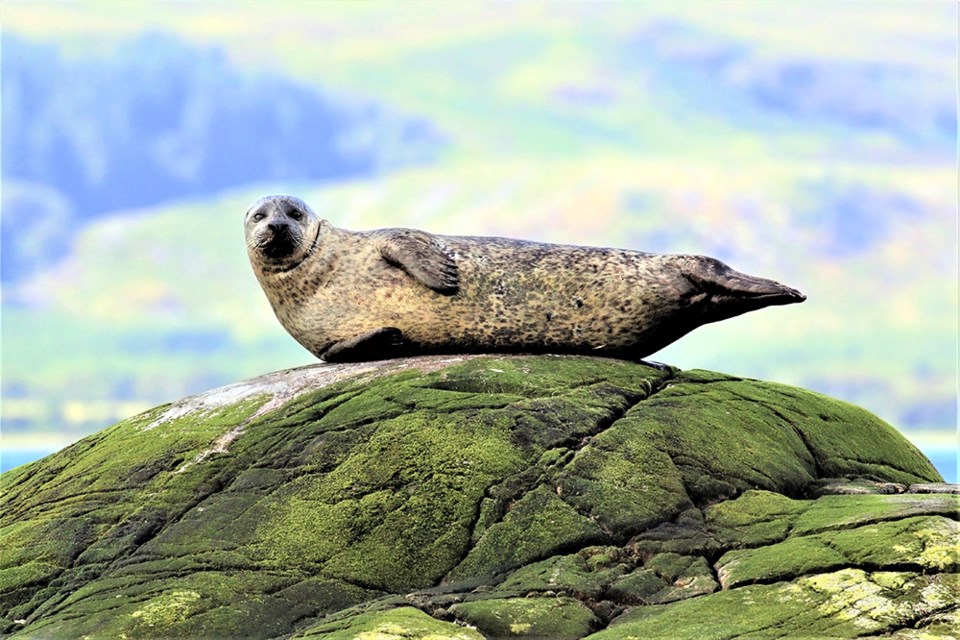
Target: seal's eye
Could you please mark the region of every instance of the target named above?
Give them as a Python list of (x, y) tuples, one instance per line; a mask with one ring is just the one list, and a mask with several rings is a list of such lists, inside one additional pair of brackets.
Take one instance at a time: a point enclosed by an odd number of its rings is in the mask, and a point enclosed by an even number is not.
[(265, 214), (261, 212), (258, 212), (252, 216), (252, 220), (255, 222), (259, 222), (265, 218)]
[(302, 219), (303, 215), (301, 211), (298, 210), (294, 210), (289, 213), (289, 217), (296, 221), (298, 221)]

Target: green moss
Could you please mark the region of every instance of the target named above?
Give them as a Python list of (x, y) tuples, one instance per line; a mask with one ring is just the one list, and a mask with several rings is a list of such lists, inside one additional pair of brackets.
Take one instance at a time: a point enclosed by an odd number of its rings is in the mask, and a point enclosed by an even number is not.
[[(764, 405), (743, 399), (740, 394), (755, 390), (747, 383), (718, 383), (706, 385), (693, 385), (680, 382), (658, 394), (631, 413), (636, 423), (636, 430), (652, 447), (669, 455), (680, 471), (690, 498), (698, 503), (712, 502), (738, 491), (760, 488), (781, 492), (794, 492), (812, 480), (815, 473), (813, 463), (802, 443), (792, 432), (784, 430), (782, 421)], [(733, 384), (737, 395), (728, 390)]]
[(578, 598), (600, 599), (610, 583), (624, 573), (623, 565), (614, 564), (612, 556), (620, 550), (610, 547), (589, 547), (575, 554), (558, 556), (530, 564), (509, 574), (505, 580), (498, 586), (499, 590), (522, 593), (551, 591), (571, 595)]
[(332, 473), (302, 478), (287, 488), (293, 496), (278, 495), (257, 535), (270, 561), (280, 565), (291, 562), (326, 564), (328, 573), (393, 591), (429, 585), (451, 569), (469, 544), (470, 523), (486, 488), (497, 479), (519, 470), (522, 462), (503, 427), (465, 423), (413, 413), (383, 423), (370, 440), (354, 447), (350, 454)]
[(672, 553), (663, 553), (655, 556), (639, 568), (625, 575), (613, 583), (607, 592), (607, 596), (617, 602), (625, 604), (659, 604), (712, 593), (720, 587), (713, 578), (708, 564), (703, 558), (684, 556)]
[(718, 573), (721, 584), (727, 589), (751, 583), (774, 581), (817, 571), (833, 570), (843, 567), (847, 561), (842, 553), (830, 547), (824, 539), (816, 537), (802, 537), (787, 540), (778, 544), (753, 550), (735, 551), (728, 552), (718, 562)]
[(865, 566), (875, 567), (917, 565), (924, 570), (955, 571), (958, 567), (958, 554), (960, 550), (960, 525), (956, 521), (937, 516), (907, 518), (893, 522), (883, 522), (856, 528), (824, 533), (809, 537), (818, 539), (844, 555), (850, 566)]
[(958, 576), (945, 574), (936, 576), (901, 575), (902, 585), (899, 591), (888, 591), (892, 576), (885, 574), (878, 584), (862, 570), (848, 569), (837, 572), (805, 577), (789, 583), (748, 586), (664, 605), (637, 607), (614, 621), (608, 629), (591, 636), (591, 640), (618, 640), (668, 637), (677, 640), (720, 640), (743, 636), (760, 639), (789, 637), (844, 638), (883, 633), (907, 626), (920, 616), (953, 609), (957, 601)]
[(794, 500), (776, 493), (761, 491), (748, 491), (737, 499), (711, 506), (706, 511), (706, 521), (710, 531), (728, 547), (754, 547), (780, 542), (789, 534), (795, 537), (824, 531), (854, 528), (861, 525), (905, 518), (917, 515), (942, 515), (954, 518), (960, 508), (960, 496), (944, 494), (918, 494), (888, 495), (878, 494), (826, 495), (814, 500)]
[(485, 636), (502, 638), (517, 637), (548, 638), (556, 640), (583, 638), (597, 622), (591, 611), (578, 601), (567, 598), (511, 598), (458, 604), (451, 607), (450, 611), (470, 625), (475, 626)]
[(167, 485), (173, 477), (172, 473), (212, 446), (215, 440), (246, 420), (264, 401), (264, 396), (256, 396), (207, 413), (189, 414), (154, 424), (159, 417), (153, 412), (126, 420), (93, 437), (98, 446), (67, 449), (48, 458), (48, 465), (58, 469), (55, 482), (45, 482), (47, 474), (40, 473), (27, 479), (19, 490), (34, 490), (29, 499), (20, 501), (15, 512), (7, 511), (0, 523), (33, 505), (47, 504), (87, 494), (98, 495), (115, 493), (111, 501), (126, 497), (121, 493), (133, 490), (168, 491)]
[(334, 623), (316, 625), (293, 637), (304, 638), (321, 636), (327, 640), (483, 640), (483, 636), (475, 630), (434, 619), (419, 610), (409, 607), (401, 607), (387, 611), (362, 614)]
[(686, 573), (693, 562), (693, 558), (672, 553), (661, 553), (648, 560), (645, 564), (645, 568), (655, 571), (669, 582), (673, 582)]
[(339, 611), (375, 597), (371, 592), (337, 581), (272, 572), (250, 571), (208, 571), (195, 572), (183, 577), (154, 577), (145, 581), (139, 572), (105, 578), (79, 589), (63, 602), (77, 615), (58, 621), (43, 618), (27, 629), (40, 637), (73, 638), (88, 636), (92, 638), (154, 638), (158, 637), (211, 638), (249, 637), (252, 629), (261, 637), (273, 637), (291, 633), (290, 621)]
[(533, 398), (543, 397), (545, 389), (560, 390), (583, 388), (602, 381), (646, 396), (656, 381), (672, 376), (675, 370), (663, 371), (629, 361), (573, 356), (547, 356), (531, 357), (482, 357), (470, 359), (424, 377), (419, 386), (471, 393), (488, 394), (503, 394)]
[(637, 604), (651, 604), (655, 595), (668, 587), (667, 582), (654, 571), (642, 568), (631, 572), (618, 580), (610, 586), (607, 594), (609, 598), (617, 602), (630, 605)]
[(766, 491), (747, 491), (735, 500), (727, 501), (709, 507), (706, 511), (706, 523), (722, 538), (735, 541), (736, 546), (755, 546), (783, 540), (801, 514), (810, 507), (810, 501), (794, 500), (777, 493)]
[(668, 455), (648, 443), (632, 421), (625, 419), (618, 423), (616, 428), (605, 431), (594, 438), (590, 445), (579, 451), (572, 461), (556, 478), (558, 490), (566, 501), (575, 506), (618, 539), (623, 539), (631, 533), (669, 519), (690, 505), (679, 472)]
[[(756, 488), (797, 495), (818, 476), (868, 475), (876, 479), (898, 482), (940, 481), (940, 477), (929, 462), (895, 430), (864, 410), (823, 396), (772, 383), (719, 378), (714, 374), (704, 375), (698, 372), (681, 372), (674, 383), (630, 413), (641, 423), (651, 444), (668, 453), (683, 472), (687, 490), (698, 504), (726, 496), (717, 493), (723, 486), (712, 483), (700, 488), (703, 476), (719, 479), (740, 491)], [(848, 427), (859, 425), (854, 433)]]
[[(392, 378), (386, 384), (362, 390), (354, 394), (345, 401), (334, 405), (316, 421), (316, 427), (318, 431), (331, 428), (337, 429), (354, 424), (382, 421), (402, 415), (405, 411), (405, 406), (396, 399), (401, 387), (402, 378), (398, 376)], [(307, 416), (301, 415), (295, 417), (300, 424), (306, 423)]]
[[(805, 443), (815, 456), (821, 477), (865, 476), (873, 479), (909, 484), (919, 482), (943, 482), (942, 478), (930, 461), (914, 446), (903, 438), (893, 427), (861, 408), (820, 394), (773, 383), (765, 383), (771, 393), (786, 411), (785, 415), (794, 421), (795, 428), (802, 434)], [(858, 425), (855, 431), (849, 429), (850, 424)]]
[(854, 495), (824, 496), (814, 501), (796, 501), (766, 492), (749, 492), (737, 500), (716, 505), (708, 510), (707, 520), (728, 547), (759, 547), (728, 552), (717, 563), (720, 579), (725, 587), (790, 578), (799, 575), (853, 566), (875, 567), (913, 565), (931, 569), (946, 570), (955, 565), (959, 550), (955, 541), (960, 533), (955, 521), (940, 516), (910, 517), (918, 513), (952, 513), (960, 502), (957, 496), (897, 495)]
[[(369, 441), (357, 444), (330, 474), (293, 481), (296, 497), (277, 496), (282, 503), (262, 525), (260, 538), (268, 541), (265, 556), (279, 564), (293, 560), (327, 565), (327, 571), (344, 578), (391, 589), (411, 588), (437, 580), (465, 551), (477, 503), (493, 482), (521, 471), (531, 455), (540, 455), (543, 447), (567, 437), (567, 425), (583, 430), (608, 415), (610, 402), (624, 402), (624, 394), (603, 389), (575, 388), (576, 401), (549, 390), (549, 399), (518, 401), (518, 390), (530, 397), (536, 389), (527, 370), (543, 368), (538, 359), (494, 359), (480, 358), (428, 376), (392, 375), (370, 390), (351, 394), (348, 400), (315, 417), (318, 427), (337, 429), (362, 421), (361, 415), (378, 421), (378, 428)], [(487, 388), (497, 379), (498, 403), (470, 401), (464, 397), (470, 384)], [(501, 516), (503, 503), (486, 500), (477, 538)], [(584, 369), (603, 367), (606, 363), (589, 359), (577, 369), (576, 385), (583, 381)], [(554, 367), (535, 382), (562, 384)], [(416, 487), (417, 495), (404, 499), (395, 491), (402, 486)], [(408, 406), (406, 414), (384, 413), (383, 406)], [(646, 367), (620, 363), (619, 367), (664, 375)], [(501, 416), (488, 409), (506, 404), (516, 406)], [(632, 388), (650, 387), (645, 378), (630, 380)], [(464, 411), (465, 420), (450, 420), (447, 411)], [(293, 415), (303, 416), (307, 409), (299, 405)], [(559, 429), (542, 422), (558, 420)], [(566, 536), (552, 546), (569, 544)], [(286, 425), (291, 419), (289, 410), (284, 410)], [(310, 536), (299, 535), (304, 529), (315, 533)], [(572, 363), (561, 357), (561, 368)], [(482, 372), (479, 382), (470, 377)], [(515, 395), (502, 395), (505, 388)]]
[(446, 578), (451, 582), (502, 572), (552, 555), (572, 546), (583, 546), (605, 540), (605, 536), (599, 528), (561, 499), (547, 487), (541, 486), (522, 497), (505, 516), (502, 522), (492, 526), (465, 558)]
[(0, 609), (6, 617), (15, 618), (17, 605), (29, 599), (29, 595), (39, 586), (47, 584), (62, 571), (62, 566), (51, 562), (33, 561), (28, 561), (0, 570)]
[(488, 528), (498, 522), (503, 515), (502, 502), (485, 496), (480, 503), (478, 514), (471, 536), (470, 543), (473, 547), (486, 532)]
[(683, 511), (670, 521), (662, 523), (635, 536), (630, 543), (632, 548), (647, 555), (668, 552), (683, 555), (713, 555), (721, 551), (724, 547), (721, 541), (713, 531), (709, 530), (702, 512), (695, 507)]
[[(14, 621), (27, 618), (25, 637), (185, 637), (287, 636), (300, 621), (325, 617), (310, 633), (345, 631), (364, 614), (372, 620), (409, 601), (445, 620), (454, 604), (517, 625), (510, 633), (538, 633), (565, 619), (557, 633), (586, 633), (591, 613), (565, 596), (587, 599), (605, 619), (625, 603), (713, 602), (715, 585), (705, 558), (729, 551), (722, 568), (735, 584), (782, 579), (770, 568), (778, 558), (789, 573), (829, 569), (826, 549), (843, 557), (843, 564), (940, 573), (954, 568), (957, 496), (826, 496), (817, 500), (792, 500), (779, 492), (800, 496), (829, 465), (831, 452), (808, 444), (799, 425), (832, 430), (825, 437), (858, 440), (861, 415), (849, 409), (843, 430), (824, 423), (832, 410), (820, 397), (716, 374), (661, 371), (630, 362), (578, 357), (477, 357), (425, 374), (412, 369), (380, 376), (373, 372), (307, 391), (254, 419), (266, 396), (258, 392), (227, 407), (177, 416), (177, 407), (164, 407), (132, 418), (0, 480), (0, 601), (5, 611), (0, 634), (20, 628)], [(867, 433), (887, 444), (856, 460), (879, 479), (902, 479), (920, 468), (902, 456), (904, 442), (869, 423)], [(868, 580), (891, 593), (902, 591), (918, 602), (946, 586), (930, 583), (926, 596), (915, 593), (914, 574), (883, 572)], [(813, 603), (826, 593), (796, 579), (794, 585)], [(434, 632), (441, 635), (462, 629), (426, 617)], [(374, 622), (357, 633), (387, 633)], [(739, 499), (711, 504), (741, 492)]]
[(800, 535), (830, 529), (845, 528), (885, 520), (893, 520), (918, 515), (942, 515), (955, 518), (960, 508), (960, 496), (945, 494), (903, 494), (901, 495), (880, 495), (822, 496), (794, 522), (793, 534)]
[(348, 380), (311, 390), (307, 390), (288, 401), (287, 403), (262, 417), (262, 422), (271, 424), (280, 429), (285, 428), (294, 428), (307, 424), (319, 422), (333, 409), (345, 403), (363, 392), (363, 385), (354, 380)]
[(887, 636), (891, 640), (949, 640), (956, 637), (958, 628), (960, 628), (960, 608), (925, 617), (921, 628), (907, 628), (901, 629)]
[(611, 553), (602, 552), (602, 551), (588, 556), (586, 559), (587, 566), (592, 570), (601, 570), (610, 566), (614, 561), (614, 555)]
[[(204, 414), (199, 425), (196, 416), (185, 416), (158, 423), (162, 412), (157, 410), (130, 419), (46, 459), (36, 472), (26, 477), (11, 495), (3, 496), (7, 506), (0, 513), (0, 547), (4, 564), (18, 566), (42, 560), (48, 579), (60, 574), (61, 584), (70, 585), (95, 576), (107, 563), (134, 549), (171, 519), (176, 518), (204, 487), (205, 475), (176, 473), (212, 445), (216, 439), (248, 418), (263, 402), (262, 395)], [(37, 588), (34, 575), (20, 571), (6, 574), (0, 592), (8, 593), (7, 606), (26, 608)]]
[(202, 605), (201, 600), (201, 594), (194, 591), (174, 590), (165, 593), (143, 604), (129, 616), (145, 629), (158, 634), (165, 634), (178, 624), (183, 622), (190, 615), (197, 612)]

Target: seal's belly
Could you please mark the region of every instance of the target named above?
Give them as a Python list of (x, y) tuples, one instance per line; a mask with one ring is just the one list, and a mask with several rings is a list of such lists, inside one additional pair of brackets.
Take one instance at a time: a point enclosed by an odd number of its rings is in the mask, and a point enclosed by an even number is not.
[(383, 260), (379, 253), (369, 251), (343, 252), (336, 268), (324, 285), (310, 292), (309, 301), (274, 306), (283, 325), (306, 349), (319, 356), (333, 345), (385, 327), (399, 328), (410, 351), (482, 351), (629, 352), (635, 355), (665, 341), (664, 332), (673, 333), (673, 329), (658, 320), (669, 313), (678, 297), (674, 278), (650, 277), (664, 270), (661, 256), (619, 250), (512, 242), (498, 239), (445, 238), (459, 268), (459, 289), (454, 295), (444, 295), (424, 286), (405, 271)]
[(471, 350), (582, 351), (626, 351), (646, 338), (644, 318), (658, 297), (656, 290), (637, 288), (639, 254), (623, 255), (623, 260), (611, 260), (609, 251), (575, 248), (567, 256), (553, 248), (548, 258), (534, 251), (518, 254), (514, 246), (509, 254), (491, 250), (479, 255), (476, 247), (470, 247), (471, 253), (460, 258), (460, 290), (453, 296), (443, 296), (420, 285), (404, 272), (388, 265), (364, 265), (362, 282), (351, 277), (349, 287), (328, 286), (322, 294), (325, 308), (337, 311), (327, 316), (339, 319), (326, 341), (343, 340), (383, 326), (400, 328), (407, 344), (429, 350)]

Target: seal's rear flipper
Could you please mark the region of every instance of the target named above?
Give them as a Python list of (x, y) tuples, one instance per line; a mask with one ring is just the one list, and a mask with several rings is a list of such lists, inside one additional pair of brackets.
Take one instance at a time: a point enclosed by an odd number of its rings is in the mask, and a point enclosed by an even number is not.
[(706, 315), (710, 317), (709, 322), (717, 321), (769, 306), (793, 304), (802, 302), (807, 298), (801, 292), (772, 280), (753, 276), (736, 271), (719, 260), (702, 256), (691, 256), (682, 269), (685, 277), (702, 295), (706, 305), (704, 309)]
[(405, 229), (389, 230), (384, 236), (379, 250), (387, 262), (402, 269), (422, 284), (444, 295), (454, 295), (459, 289), (459, 270), (453, 257), (449, 255), (431, 234), (421, 231)]
[(747, 275), (730, 269), (726, 276), (717, 283), (718, 287), (713, 293), (718, 296), (763, 303), (759, 306), (782, 305), (798, 303), (805, 301), (807, 296), (796, 290), (772, 280)]
[(335, 343), (320, 355), (321, 359), (328, 362), (348, 362), (365, 361), (389, 358), (398, 356), (396, 352), (404, 343), (402, 333), (399, 329), (391, 327), (381, 327), (346, 340)]

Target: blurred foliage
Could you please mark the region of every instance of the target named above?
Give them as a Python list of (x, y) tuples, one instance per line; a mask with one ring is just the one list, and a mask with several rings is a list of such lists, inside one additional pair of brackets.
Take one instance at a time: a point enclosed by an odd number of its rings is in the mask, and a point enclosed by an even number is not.
[(654, 356), (664, 362), (798, 384), (861, 404), (903, 429), (949, 434), (956, 428), (957, 340), (956, 7), (945, 4), (778, 3), (722, 2), (723, 10), (703, 11), (704, 3), (433, 3), (429, 2), (249, 3), (232, 13), (215, 4), (97, 3), (27, 3), (5, 2), (3, 50), (3, 407), (5, 432), (64, 430), (80, 435), (127, 415), (135, 403), (148, 406), (266, 371), (314, 361), (280, 329), (246, 264), (240, 218), (248, 203), (268, 191), (297, 193), (341, 227), (412, 226), (448, 234), (501, 235), (560, 242), (715, 255), (740, 270), (776, 278), (809, 294), (803, 306), (767, 310), (701, 329)]
[[(402, 117), (375, 104), (348, 100), (274, 74), (241, 72), (216, 48), (198, 48), (164, 33), (147, 32), (97, 56), (67, 57), (59, 48), (6, 33), (2, 43), (3, 165), (4, 194), (3, 279), (10, 282), (61, 255), (68, 238), (62, 230), (76, 228), (83, 219), (118, 210), (131, 209), (262, 180), (331, 180), (372, 175), (385, 169), (427, 160), (441, 148), (440, 136), (425, 120)], [(51, 219), (60, 233), (51, 238)]]

